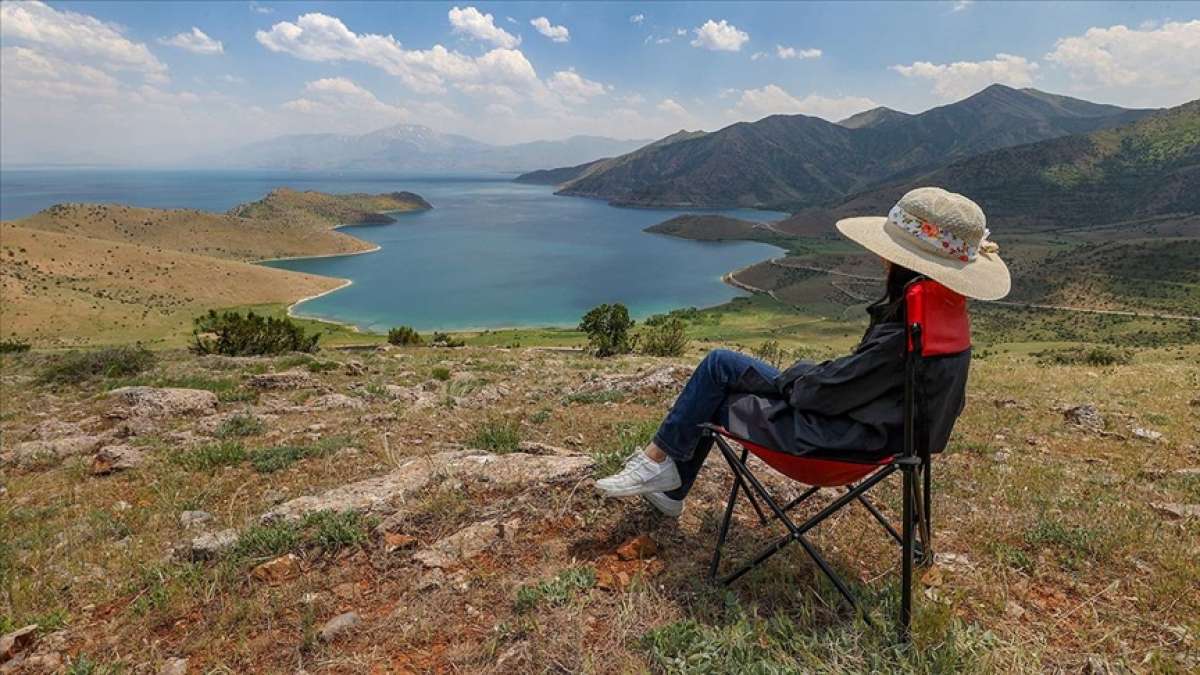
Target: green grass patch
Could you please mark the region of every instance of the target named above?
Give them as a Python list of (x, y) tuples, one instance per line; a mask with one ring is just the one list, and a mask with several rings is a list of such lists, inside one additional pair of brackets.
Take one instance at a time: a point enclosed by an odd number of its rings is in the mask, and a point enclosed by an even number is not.
[(347, 445), (349, 441), (345, 436), (329, 436), (309, 445), (290, 445), (259, 448), (250, 451), (249, 458), (254, 469), (261, 473), (272, 473), (286, 468), (302, 459), (325, 456)]
[(478, 426), (470, 441), (473, 447), (486, 450), (495, 454), (504, 454), (515, 452), (520, 442), (520, 429), (519, 424), (516, 420), (493, 419), (484, 422)]
[(591, 589), (596, 584), (596, 570), (591, 567), (573, 567), (561, 572), (552, 579), (521, 587), (516, 594), (515, 611), (523, 613), (543, 604), (561, 606), (566, 604), (581, 592)]
[(571, 394), (565, 397), (565, 402), (569, 404), (587, 404), (616, 403), (623, 402), (626, 398), (626, 393), (616, 390), (606, 390), (608, 391), (577, 393)]
[(376, 519), (354, 512), (319, 511), (309, 514), (298, 522), (282, 520), (266, 524), (253, 525), (242, 532), (229, 557), (236, 562), (250, 562), (277, 557), (303, 548), (316, 547), (326, 554), (335, 552), (348, 547), (365, 545), (369, 540), (371, 531), (377, 524)]
[(224, 439), (261, 435), (265, 430), (265, 425), (254, 414), (238, 413), (228, 418), (218, 426), (215, 432), (216, 437)]
[(610, 476), (620, 470), (626, 461), (633, 453), (642, 449), (652, 441), (661, 423), (660, 417), (633, 422), (627, 422), (616, 425), (606, 444), (591, 454), (595, 461), (594, 475), (598, 477)]
[(172, 461), (191, 471), (210, 471), (223, 467), (236, 465), (246, 460), (248, 452), (240, 440), (227, 440), (218, 442), (209, 443), (192, 448), (178, 451), (172, 454)]
[(151, 368), (158, 362), (152, 352), (140, 346), (123, 346), (112, 348), (81, 352), (72, 352), (54, 357), (39, 375), (39, 380), (44, 383), (55, 384), (68, 384), (81, 383), (100, 377), (111, 378), (133, 376)]
[(431, 377), (436, 380), (441, 381), (448, 381), (451, 376), (451, 372), (447, 367), (434, 367), (431, 372)]

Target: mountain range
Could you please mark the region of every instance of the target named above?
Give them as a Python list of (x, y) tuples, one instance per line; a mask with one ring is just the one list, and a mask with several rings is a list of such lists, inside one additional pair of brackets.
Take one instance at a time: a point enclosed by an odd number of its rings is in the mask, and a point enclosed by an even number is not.
[(690, 207), (755, 207), (791, 210), (836, 203), (845, 197), (877, 185), (922, 175), (951, 163), (993, 150), (1126, 125), (1154, 111), (1126, 109), (1033, 90), (993, 85), (965, 99), (914, 115), (880, 107), (836, 123), (804, 115), (773, 115), (757, 121), (737, 123), (714, 132), (680, 132), (618, 157), (523, 175), (518, 181), (556, 183), (560, 194), (601, 198), (620, 205)]
[(1123, 126), (990, 151), (905, 179), (895, 180), (849, 196), (833, 206), (804, 209), (778, 224), (781, 229), (794, 233), (826, 231), (836, 219), (853, 215), (885, 213), (905, 191), (921, 185), (936, 185), (970, 196), (982, 205), (990, 222), (1034, 230), (1091, 226), (1154, 219), (1183, 219), (1190, 223), (1189, 229), (1200, 234), (1200, 99), (1146, 116)]
[(420, 172), (475, 171), (520, 172), (547, 166), (576, 164), (599, 157), (623, 154), (645, 145), (647, 140), (621, 140), (604, 137), (579, 135), (556, 141), (536, 141), (511, 145), (492, 145), (465, 136), (438, 132), (425, 126), (401, 124), (358, 135), (328, 133), (314, 134), (291, 134), (249, 144), (220, 154), (197, 158), (195, 164), (220, 166), (224, 168), (257, 168), (307, 170), (374, 170)]

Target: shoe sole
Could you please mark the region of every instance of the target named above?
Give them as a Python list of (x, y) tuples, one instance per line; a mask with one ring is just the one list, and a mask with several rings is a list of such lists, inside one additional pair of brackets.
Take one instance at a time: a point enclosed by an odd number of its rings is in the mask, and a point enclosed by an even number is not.
[(666, 517), (676, 518), (680, 516), (682, 511), (682, 502), (665, 496), (660, 492), (641, 495), (642, 499), (654, 507), (659, 512)]
[(681, 486), (681, 481), (677, 475), (673, 481), (660, 483), (653, 481), (626, 488), (609, 489), (597, 484), (598, 489), (610, 497), (617, 497), (640, 496), (655, 492), (663, 492), (673, 490)]

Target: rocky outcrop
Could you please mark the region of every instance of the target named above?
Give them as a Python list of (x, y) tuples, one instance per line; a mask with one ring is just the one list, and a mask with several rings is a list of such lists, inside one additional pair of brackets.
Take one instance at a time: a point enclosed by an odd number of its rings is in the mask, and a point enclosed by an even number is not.
[(676, 391), (685, 383), (692, 373), (691, 369), (682, 366), (671, 365), (630, 374), (598, 374), (574, 390), (574, 394), (594, 394), (608, 392), (618, 392), (628, 394), (636, 394), (653, 392)]
[(284, 520), (298, 520), (311, 513), (319, 511), (388, 513), (394, 510), (397, 503), (421, 490), (437, 478), (451, 478), (484, 482), (496, 487), (509, 487), (532, 484), (547, 484), (584, 478), (594, 462), (590, 457), (578, 455), (566, 456), (551, 456), (516, 453), (497, 455), (474, 450), (460, 450), (443, 452), (407, 460), (390, 473), (332, 489), (317, 495), (302, 496), (279, 505), (262, 516), (264, 521)]
[(108, 394), (116, 402), (115, 417), (147, 417), (154, 418), (187, 415), (210, 415), (216, 412), (218, 401), (216, 394), (206, 390), (175, 388), (160, 388), (141, 386), (117, 388)]
[(93, 457), (90, 469), (93, 475), (105, 475), (138, 467), (144, 462), (145, 457), (143, 453), (135, 447), (127, 445), (113, 445), (101, 448)]
[(318, 382), (309, 372), (301, 370), (291, 370), (281, 372), (265, 373), (252, 376), (247, 382), (250, 387), (262, 390), (279, 390), (309, 388), (317, 386)]
[(311, 411), (334, 410), (338, 409), (347, 410), (360, 410), (366, 407), (366, 403), (360, 399), (338, 393), (330, 393), (314, 398), (307, 402), (306, 408)]
[(501, 527), (495, 519), (488, 519), (468, 526), (415, 553), (413, 557), (427, 567), (443, 569), (455, 566), (485, 551), (501, 538)]
[(111, 434), (77, 435), (54, 439), (28, 441), (18, 444), (11, 450), (0, 454), (0, 465), (14, 465), (20, 467), (27, 467), (44, 462), (57, 462), (69, 457), (93, 453), (113, 438)]

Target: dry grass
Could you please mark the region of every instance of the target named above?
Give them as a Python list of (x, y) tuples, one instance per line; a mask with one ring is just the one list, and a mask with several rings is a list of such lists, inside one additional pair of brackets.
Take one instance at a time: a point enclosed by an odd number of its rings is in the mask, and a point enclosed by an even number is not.
[[(166, 553), (184, 538), (178, 513), (199, 508), (214, 513), (218, 527), (247, 527), (276, 501), (383, 473), (404, 459), (471, 442), (508, 419), (518, 437), (593, 453), (620, 451), (663, 415), (672, 393), (567, 401), (584, 374), (698, 360), (630, 358), (602, 362), (587, 356), (524, 350), (418, 348), (381, 353), (322, 354), (323, 361), (361, 360), (365, 376), (332, 369), (315, 375), (331, 390), (361, 397), (368, 407), (358, 411), (278, 412), (306, 398), (294, 391), (239, 397), (246, 376), (286, 365), (286, 359), (220, 359), (165, 353), (153, 377), (226, 391), (221, 413), (253, 412), (266, 421), (263, 431), (223, 441), (200, 436), (196, 420), (177, 419), (136, 440), (151, 456), (142, 468), (104, 478), (87, 475), (85, 457), (3, 475), (7, 494), (0, 504), (0, 613), (10, 623), (65, 624), (70, 658), (151, 671), (168, 656), (187, 655), (203, 671), (515, 671), (820, 672), (1075, 671), (1106, 664), (1149, 672), (1187, 672), (1200, 666), (1200, 522), (1163, 516), (1152, 502), (1200, 503), (1198, 479), (1158, 471), (1200, 466), (1197, 351), (1142, 351), (1129, 366), (1041, 366), (1029, 355), (995, 352), (974, 364), (970, 401), (952, 443), (936, 464), (936, 550), (949, 555), (919, 582), (915, 643), (907, 649), (853, 619), (799, 550), (782, 554), (726, 591), (703, 580), (729, 472), (715, 462), (705, 470), (679, 521), (660, 518), (638, 501), (605, 501), (585, 485), (505, 491), (470, 481), (437, 483), (403, 506), (399, 529), (426, 544), (486, 517), (514, 523), (503, 540), (432, 587), (407, 549), (388, 553), (382, 539), (357, 522), (325, 520), (298, 532), (257, 527), (240, 554), (209, 563), (176, 563)], [(885, 624), (895, 607), (897, 555), (862, 510), (849, 510), (814, 538)], [(32, 384), (39, 356), (4, 356), (2, 440), (9, 447), (45, 419), (80, 420), (103, 412), (105, 381), (57, 389)], [(411, 409), (370, 393), (385, 384), (418, 385), (437, 367), (506, 386), (509, 393), (497, 404)], [(612, 590), (601, 581), (616, 568), (611, 552), (626, 539), (645, 532), (660, 544), (656, 561), (625, 563), (630, 585)], [(255, 563), (287, 548), (301, 555), (301, 575), (275, 586), (248, 576)], [(1106, 436), (1067, 427), (1057, 405), (1094, 402), (1108, 421)], [(362, 630), (329, 646), (314, 637), (326, 619), (350, 609), (362, 615)], [(257, 470), (250, 457), (268, 447), (310, 447), (325, 442), (325, 451), (300, 454), (270, 473)], [(234, 442), (245, 450), (202, 465), (178, 460), (180, 450)], [(769, 537), (745, 512), (730, 555), (749, 552)], [(1160, 443), (1131, 437), (1132, 426), (1162, 432)], [(882, 492), (884, 511), (895, 513), (895, 486)]]

